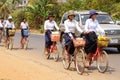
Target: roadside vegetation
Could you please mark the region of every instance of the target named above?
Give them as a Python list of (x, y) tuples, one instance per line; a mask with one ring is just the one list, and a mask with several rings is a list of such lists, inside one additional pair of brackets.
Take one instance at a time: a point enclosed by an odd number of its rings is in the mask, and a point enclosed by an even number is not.
[(47, 16), (49, 12), (53, 12), (55, 16), (55, 20), (59, 23), (64, 12), (68, 11), (69, 10), (89, 10), (93, 9), (102, 11), (107, 12), (111, 15), (114, 20), (120, 20), (120, 0), (67, 0), (67, 2), (63, 3), (58, 3), (57, 0), (29, 0), (28, 4), (24, 7), (20, 8), (15, 7), (19, 4), (22, 4), (22, 0), (0, 0), (0, 16), (5, 18), (6, 20), (8, 16), (11, 15), (13, 16), (16, 27), (18, 28), (21, 20), (22, 20), (23, 17), (26, 17), (31, 28), (31, 29), (35, 29), (40, 31), (40, 33), (43, 33), (43, 26), (44, 22), (47, 18)]

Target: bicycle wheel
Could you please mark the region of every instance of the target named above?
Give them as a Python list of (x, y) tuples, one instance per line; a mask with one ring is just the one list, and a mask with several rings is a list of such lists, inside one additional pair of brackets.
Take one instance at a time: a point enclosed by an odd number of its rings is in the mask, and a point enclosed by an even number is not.
[(79, 49), (77, 52), (76, 57), (76, 68), (78, 73), (82, 75), (84, 71), (85, 67), (85, 55), (83, 54), (85, 54), (83, 49)]
[(62, 35), (60, 43), (61, 43), (62, 47), (63, 49), (65, 44), (65, 40), (63, 36), (64, 35)]
[(70, 62), (70, 56), (67, 55), (67, 52), (65, 48), (64, 48), (62, 52), (62, 56), (63, 60), (62, 61), (64, 68), (65, 69), (69, 69), (71, 63)]
[(108, 56), (106, 52), (107, 51), (101, 51), (100, 54), (101, 55), (97, 57), (97, 67), (99, 72), (103, 73), (107, 71), (108, 67)]
[(9, 40), (9, 49), (12, 50), (13, 48), (13, 37), (10, 37)]
[(9, 43), (10, 45), (9, 39), (8, 39), (5, 45), (6, 45), (6, 48), (9, 49)]
[(54, 51), (53, 49), (53, 57), (54, 61), (58, 61), (59, 57), (59, 55), (58, 46), (56, 44), (55, 49)]
[(2, 33), (0, 33), (0, 44), (2, 41)]

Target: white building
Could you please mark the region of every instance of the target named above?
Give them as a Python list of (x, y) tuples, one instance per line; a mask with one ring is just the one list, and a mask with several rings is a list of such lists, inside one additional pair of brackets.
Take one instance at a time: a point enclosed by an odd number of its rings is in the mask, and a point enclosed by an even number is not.
[(57, 3), (63, 3), (68, 1), (66, 0), (56, 0), (59, 2)]
[(29, 0), (22, 0), (22, 1), (21, 5), (19, 2), (16, 6), (16, 8), (24, 8), (27, 4)]
[(22, 2), (22, 6), (23, 4), (25, 6), (28, 2), (28, 0), (23, 0)]

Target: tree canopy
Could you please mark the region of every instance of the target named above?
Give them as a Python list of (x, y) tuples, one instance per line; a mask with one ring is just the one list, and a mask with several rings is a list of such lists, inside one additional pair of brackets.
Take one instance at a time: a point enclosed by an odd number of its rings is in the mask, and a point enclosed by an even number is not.
[(29, 23), (30, 23), (31, 27), (37, 29), (42, 27), (40, 26), (44, 24), (44, 20), (46, 19), (49, 12), (53, 12), (55, 16), (55, 21), (56, 19), (58, 23), (59, 23), (63, 14), (64, 13), (69, 10), (89, 10), (93, 9), (102, 11), (107, 12), (112, 15), (113, 18), (116, 19), (120, 19), (120, 0), (67, 0), (67, 2), (63, 3), (58, 3), (57, 0), (29, 0), (28, 5), (21, 9), (18, 9), (14, 8), (17, 1), (17, 3), (22, 3), (22, 0), (0, 0), (0, 14), (5, 17), (7, 17), (9, 15), (13, 15), (13, 17), (14, 17), (17, 24), (21, 21), (19, 19), (23, 18), (21, 17), (25, 17), (27, 18)]

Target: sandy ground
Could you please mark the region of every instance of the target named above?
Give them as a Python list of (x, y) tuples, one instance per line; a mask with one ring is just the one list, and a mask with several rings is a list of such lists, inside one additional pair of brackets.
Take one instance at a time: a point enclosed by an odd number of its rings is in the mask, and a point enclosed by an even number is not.
[(22, 59), (18, 57), (13, 56), (8, 53), (12, 52), (10, 51), (3, 50), (6, 48), (1, 48), (0, 46), (0, 80), (72, 80), (68, 77), (67, 76), (69, 75), (59, 72), (55, 72), (57, 71), (52, 70), (49, 68), (35, 63), (31, 61), (26, 59)]

